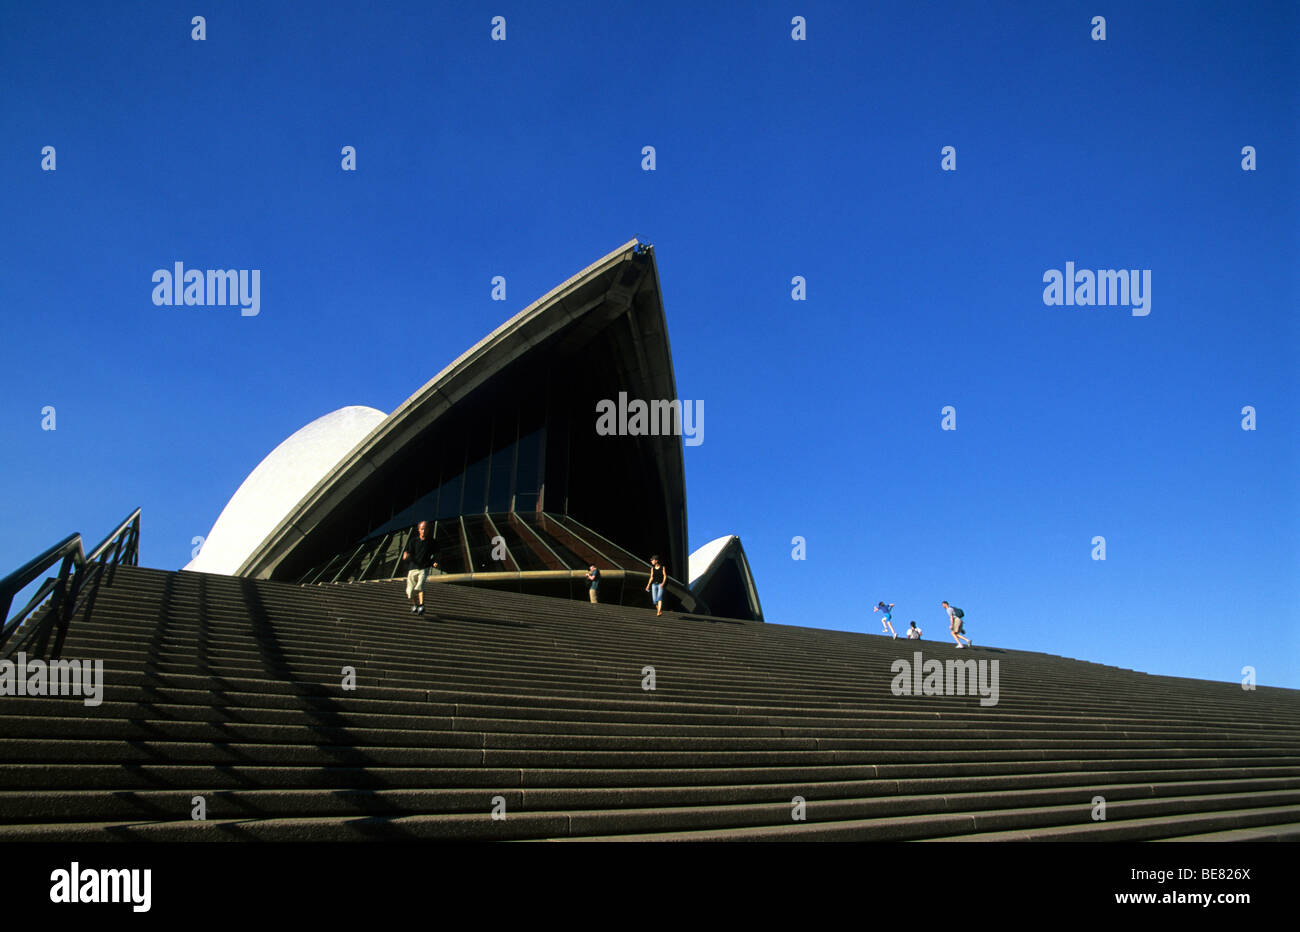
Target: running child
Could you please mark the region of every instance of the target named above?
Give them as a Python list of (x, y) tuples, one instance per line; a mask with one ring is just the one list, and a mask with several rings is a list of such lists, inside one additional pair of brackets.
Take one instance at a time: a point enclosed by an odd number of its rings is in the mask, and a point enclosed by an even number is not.
[(890, 612), (896, 603), (891, 603), (888, 605), (881, 600), (874, 609), (873, 607), (873, 613), (877, 611), (883, 612), (882, 623), (884, 628), (891, 634), (894, 639), (897, 639), (897, 635), (892, 626)]

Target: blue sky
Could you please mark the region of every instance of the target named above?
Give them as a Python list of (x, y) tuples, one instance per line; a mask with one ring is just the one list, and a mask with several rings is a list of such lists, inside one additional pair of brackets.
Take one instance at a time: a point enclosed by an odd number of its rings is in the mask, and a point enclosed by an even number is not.
[[(976, 642), (1043, 651), (1157, 673), (1236, 681), (1250, 664), (1262, 684), (1300, 687), (1300, 398), (1297, 7), (1294, 3), (748, 4), (391, 4), (202, 3), (4, 4), (0, 9), (0, 179), (3, 333), (0, 573), (76, 529), (96, 540), (137, 504), (143, 507), (142, 563), (178, 568), (248, 472), (287, 434), (348, 403), (391, 410), (453, 358), (523, 306), (634, 235), (656, 247), (681, 397), (705, 401), (705, 443), (686, 449), (691, 546), (728, 532), (742, 535), (769, 621), (877, 632), (876, 600), (940, 638), (943, 598), (963, 607)], [(153, 305), (151, 273), (178, 261), (189, 267), (261, 269), (261, 311)], [(1045, 306), (1043, 272), (1075, 266), (1152, 270), (1150, 315), (1115, 307)], [(507, 276), (508, 301), (489, 300), (492, 276)], [(506, 42), (490, 41), (492, 16), (506, 16)], [(356, 147), (357, 172), (340, 170), (342, 146)], [(791, 40), (793, 15), (807, 17), (807, 41)], [(941, 171), (940, 149), (956, 147), (957, 171)], [(944, 405), (956, 407), (957, 430), (939, 429)], [(793, 276), (807, 278), (807, 301), (791, 300)], [(1240, 429), (1244, 405), (1257, 408), (1257, 430)], [(206, 16), (206, 40), (190, 39), (194, 14)], [(57, 430), (41, 430), (43, 406), (56, 407)], [(1106, 16), (1106, 41), (1089, 38), (1096, 14)], [(791, 559), (793, 536), (807, 538), (807, 560)], [(56, 147), (56, 171), (40, 170), (45, 145)], [(1256, 148), (1258, 170), (1241, 170), (1245, 145)], [(645, 145), (656, 147), (656, 171), (641, 170)], [(1106, 537), (1106, 561), (1091, 559), (1095, 535)]]

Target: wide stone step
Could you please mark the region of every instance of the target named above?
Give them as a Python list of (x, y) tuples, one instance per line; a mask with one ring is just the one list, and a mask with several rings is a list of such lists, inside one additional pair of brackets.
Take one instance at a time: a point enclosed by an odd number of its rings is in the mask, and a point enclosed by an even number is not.
[[(618, 811), (510, 812), (507, 801), (503, 818), (493, 819), (490, 812), (347, 818), (276, 817), (138, 822), (97, 822), (0, 825), (0, 840), (67, 841), (217, 841), (221, 840), (344, 841), (419, 839), (496, 840), (552, 839), (625, 840), (849, 840), (894, 841), (933, 838), (937, 832), (951, 833), (951, 839), (991, 837), (994, 833), (975, 831), (984, 825), (1032, 822), (1038, 825), (995, 833), (1029, 840), (1104, 840), (1167, 837), (1209, 827), (1266, 825), (1300, 816), (1300, 806), (1255, 807), (1225, 811), (1196, 811), (1207, 804), (1203, 797), (1116, 804), (1133, 817), (1121, 821), (1075, 825), (1081, 806), (970, 813), (944, 813), (800, 822), (774, 827), (775, 819), (790, 817), (789, 805), (662, 808)], [(1214, 800), (1218, 803), (1241, 801), (1240, 797)], [(621, 835), (608, 834), (610, 829), (631, 830)], [(828, 814), (845, 810), (827, 805)]]
[[(1112, 735), (1101, 739), (1030, 736), (1009, 737), (962, 731), (914, 736), (862, 734), (847, 736), (738, 735), (638, 733), (575, 734), (558, 727), (515, 732), (508, 729), (477, 730), (456, 719), (434, 720), (422, 728), (372, 728), (346, 725), (332, 716), (320, 716), (314, 721), (288, 724), (160, 719), (129, 720), (101, 717), (45, 717), (17, 718), (5, 724), (7, 740), (36, 739), (151, 741), (301, 743), (363, 747), (467, 747), (581, 750), (706, 751), (771, 751), (820, 750), (880, 752), (883, 760), (889, 753), (909, 751), (931, 752), (940, 747), (955, 754), (977, 750), (984, 755), (1028, 749), (1073, 750), (1082, 753), (1108, 752), (1113, 757), (1158, 750), (1198, 751), (1232, 749), (1237, 742), (1220, 739), (1165, 740)], [(1258, 749), (1266, 754), (1290, 749), (1261, 745)], [(21, 748), (14, 743), (13, 754), (21, 755)]]
[[(249, 764), (53, 763), (49, 764), (11, 764), (0, 769), (0, 790), (53, 789), (119, 790), (203, 786), (221, 789), (268, 787), (303, 788), (391, 787), (396, 788), (462, 787), (607, 788), (678, 786), (684, 778), (682, 770), (662, 768), (617, 769), (437, 767)], [(787, 767), (693, 768), (688, 773), (694, 786), (715, 788), (767, 784), (840, 787), (839, 793), (893, 795), (904, 791), (938, 793), (1093, 784), (1099, 786), (1127, 782), (1222, 781), (1253, 778), (1284, 779), (1296, 774), (1296, 762), (1259, 766), (1223, 766), (1223, 760), (1195, 766), (1190, 762), (1144, 762), (1141, 769), (1126, 769), (1112, 761), (1097, 762), (1098, 769), (1081, 769), (1076, 762), (994, 762), (953, 767), (944, 765), (886, 766), (839, 765)]]
[[(105, 701), (100, 706), (78, 708), (77, 702), (50, 702), (38, 697), (12, 698), (0, 708), (0, 719), (11, 717), (4, 732), (14, 737), (53, 734), (63, 719), (84, 720), (84, 728), (115, 727), (99, 724), (104, 720), (128, 721), (137, 725), (153, 722), (329, 726), (364, 730), (479, 731), (517, 734), (785, 738), (817, 738), (830, 740), (889, 739), (920, 741), (1015, 740), (1085, 742), (1171, 740), (1182, 746), (1208, 739), (1206, 730), (1102, 727), (1095, 722), (1006, 722), (961, 724), (951, 719), (860, 719), (853, 725), (822, 725), (823, 720), (784, 719), (780, 724), (771, 717), (753, 717), (762, 724), (737, 723), (728, 719), (658, 713), (586, 713), (579, 719), (572, 710), (479, 707), (496, 715), (465, 715), (459, 705), (446, 707), (444, 715), (420, 714), (429, 711), (429, 703), (405, 704), (374, 701), (347, 708), (386, 708), (391, 711), (346, 711), (339, 702), (230, 705), (214, 694), (211, 704)], [(1208, 736), (1218, 740), (1260, 740), (1258, 733), (1214, 732)]]
[[(1205, 832), (1287, 824), (1300, 817), (1300, 807), (1286, 806), (1170, 814), (1128, 820), (1055, 825), (997, 832), (976, 832), (978, 824), (997, 814), (971, 814), (940, 816), (918, 816), (887, 820), (853, 820), (834, 823), (809, 823), (729, 829), (595, 835), (570, 840), (605, 841), (874, 841), (901, 840), (954, 841), (1134, 841), (1164, 839), (1179, 839)], [(552, 840), (569, 840), (558, 835)]]
[[(1059, 805), (1089, 806), (1097, 785), (938, 794), (875, 793), (864, 783), (819, 784), (811, 783), (705, 787), (690, 786), (609, 788), (514, 789), (486, 784), (472, 788), (366, 789), (332, 790), (292, 789), (217, 789), (199, 786), (162, 791), (0, 791), (0, 822), (119, 820), (176, 820), (191, 812), (195, 797), (203, 797), (207, 819), (225, 820), (259, 816), (402, 815), (490, 811), (497, 797), (504, 799), (510, 813), (525, 811), (706, 807), (713, 804), (769, 804), (760, 821), (798, 797), (821, 819), (842, 818)], [(1107, 801), (1182, 796), (1200, 792), (1237, 796), (1254, 792), (1258, 803), (1291, 799), (1280, 791), (1300, 792), (1300, 776), (1269, 779), (1128, 784), (1118, 783), (1105, 786)]]

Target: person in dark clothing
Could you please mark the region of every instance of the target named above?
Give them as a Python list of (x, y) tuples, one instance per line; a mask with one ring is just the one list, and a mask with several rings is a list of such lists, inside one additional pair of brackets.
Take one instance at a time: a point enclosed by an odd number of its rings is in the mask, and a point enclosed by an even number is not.
[(598, 591), (600, 583), (600, 570), (593, 564), (591, 564), (586, 578), (590, 581), (589, 592), (589, 598), (591, 603), (598, 603)]
[(411, 614), (424, 614), (423, 597), (423, 588), (429, 568), (438, 568), (433, 541), (428, 535), (427, 522), (421, 521), (417, 527), (417, 535), (413, 536), (402, 555), (402, 559), (408, 561), (407, 588), (407, 597), (412, 601)]
[(645, 590), (652, 593), (652, 601), (656, 604), (656, 616), (662, 616), (663, 596), (666, 585), (666, 567), (660, 564), (658, 555), (653, 555), (650, 562), (651, 568), (649, 581)]

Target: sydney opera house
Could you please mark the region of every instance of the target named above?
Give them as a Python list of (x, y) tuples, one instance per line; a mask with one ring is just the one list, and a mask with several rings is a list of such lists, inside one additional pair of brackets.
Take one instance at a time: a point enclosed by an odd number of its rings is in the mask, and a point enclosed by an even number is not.
[(763, 620), (758, 593), (738, 537), (720, 537), (689, 552), (682, 431), (613, 435), (597, 430), (597, 407), (623, 395), (650, 403), (674, 402), (678, 396), (653, 247), (632, 240), (575, 275), (498, 327), (440, 372), (389, 415), (365, 406), (346, 406), (309, 423), (281, 443), (253, 470), (225, 507), (187, 570), (311, 584), (389, 580), (404, 573), (401, 557), (418, 521), (428, 520), (442, 572), (435, 581), (586, 600), (588, 566), (601, 569), (601, 602), (645, 606), (650, 555), (658, 554), (669, 570), (668, 590), (671, 607), (695, 614)]
[[(800, 607), (796, 618), (765, 618), (738, 538), (724, 535), (688, 553), (683, 435), (603, 428), (598, 412), (617, 397), (662, 403), (678, 399), (654, 253), (634, 240), (603, 258), (492, 332), (390, 413), (348, 406), (298, 429), (253, 469), (224, 509), (188, 572), (139, 566), (140, 508), (93, 548), (74, 532), (0, 580), (0, 842), (496, 840), (1300, 840), (1300, 703), (1296, 691), (1144, 674), (985, 642), (974, 653), (936, 639), (905, 641), (832, 627), (859, 622)], [(428, 615), (409, 615), (401, 598), (402, 551), (419, 519), (431, 523), (443, 573), (424, 589)], [(996, 696), (951, 690), (898, 690), (899, 666), (916, 671), (1004, 671)], [(659, 553), (671, 574), (664, 614), (649, 611), (647, 558)], [(586, 602), (587, 566), (602, 568), (601, 605)], [(50, 692), (45, 671), (79, 670), (82, 677), (58, 682), (83, 688)], [(32, 585), (37, 591), (10, 617), (11, 600)]]

